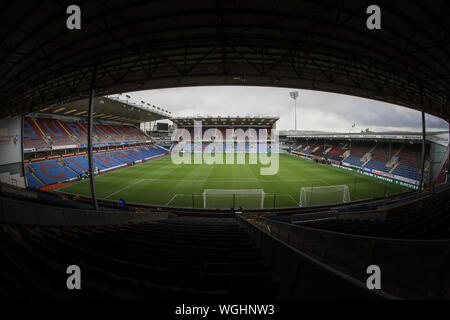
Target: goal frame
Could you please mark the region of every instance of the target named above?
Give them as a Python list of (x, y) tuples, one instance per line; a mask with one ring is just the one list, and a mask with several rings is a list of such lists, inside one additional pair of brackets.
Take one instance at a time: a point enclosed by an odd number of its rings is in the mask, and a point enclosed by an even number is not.
[[(308, 203), (308, 201), (303, 201), (304, 196), (302, 195), (309, 191), (312, 197), (314, 195), (314, 191), (317, 190), (322, 190), (326, 189), (335, 190), (343, 190), (342, 201), (333, 203), (329, 203), (330, 205), (334, 204), (347, 203), (351, 201), (349, 189), (347, 185), (329, 185), (327, 186), (305, 187), (301, 187), (300, 189), (299, 202), (299, 206), (302, 207), (310, 206), (314, 206), (315, 205), (311, 205), (311, 198), (310, 196), (309, 202), (310, 200), (310, 204), (303, 205), (304, 202)], [(327, 203), (323, 203), (325, 204), (318, 204), (315, 206), (322, 205), (327, 205)], [(333, 191), (336, 192), (338, 191)]]
[(210, 194), (220, 194), (231, 195), (235, 196), (237, 194), (244, 194), (261, 195), (261, 204), (260, 208), (263, 209), (264, 207), (264, 200), (265, 194), (264, 189), (204, 189), (203, 194), (204, 209), (205, 208), (207, 208), (207, 195)]

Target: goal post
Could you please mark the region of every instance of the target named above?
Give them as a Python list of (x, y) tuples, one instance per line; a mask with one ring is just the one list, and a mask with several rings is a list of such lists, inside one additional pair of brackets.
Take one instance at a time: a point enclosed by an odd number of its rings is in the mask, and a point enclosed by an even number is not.
[(308, 206), (314, 206), (332, 204), (346, 203), (351, 201), (350, 196), (349, 189), (347, 185), (331, 185), (333, 186), (302, 187), (300, 191), (300, 195), (299, 206), (303, 207)]
[(204, 208), (221, 208), (221, 209), (233, 207), (238, 208), (240, 207), (250, 209), (258, 209), (264, 207), (264, 201), (265, 193), (263, 189), (204, 189), (203, 196)]

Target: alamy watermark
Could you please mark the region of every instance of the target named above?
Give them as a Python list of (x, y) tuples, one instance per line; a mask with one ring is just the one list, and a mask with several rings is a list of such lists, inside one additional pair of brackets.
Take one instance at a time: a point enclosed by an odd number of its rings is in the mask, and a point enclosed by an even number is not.
[(177, 165), (182, 164), (246, 164), (247, 158), (249, 164), (261, 164), (260, 175), (274, 175), (278, 173), (279, 167), (279, 136), (276, 129), (270, 129), (270, 134), (266, 128), (246, 128), (245, 132), (242, 128), (235, 129), (227, 128), (222, 130), (218, 128), (209, 128), (203, 131), (202, 121), (194, 121), (193, 132), (183, 128), (176, 129), (172, 136), (172, 140), (177, 142), (172, 149), (171, 156), (172, 162)]

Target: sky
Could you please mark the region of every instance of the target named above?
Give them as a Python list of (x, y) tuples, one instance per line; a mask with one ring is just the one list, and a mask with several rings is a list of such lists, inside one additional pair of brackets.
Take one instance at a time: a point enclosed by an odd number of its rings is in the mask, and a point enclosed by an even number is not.
[[(317, 91), (282, 88), (242, 86), (205, 86), (201, 87), (187, 87), (151, 90), (133, 92), (125, 94), (131, 96), (130, 102), (140, 103), (141, 100), (165, 109), (172, 112), (173, 116), (253, 116), (258, 115), (279, 117), (277, 128), (283, 130), (294, 129), (294, 102), (288, 94), (292, 91), (299, 91), (297, 102), (297, 129), (310, 131), (359, 132), (367, 128), (371, 131), (421, 131), (421, 114), (417, 111), (391, 104), (352, 96)], [(448, 122), (427, 114), (426, 119), (427, 130), (448, 130)]]

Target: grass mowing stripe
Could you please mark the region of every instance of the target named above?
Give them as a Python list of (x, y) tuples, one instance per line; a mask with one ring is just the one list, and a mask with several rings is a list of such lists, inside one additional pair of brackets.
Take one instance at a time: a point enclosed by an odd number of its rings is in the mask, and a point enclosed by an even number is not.
[[(348, 185), (352, 200), (364, 199), (383, 196), (386, 191), (391, 194), (409, 190), (405, 187), (381, 181), (375, 178), (354, 173), (327, 165), (317, 164), (311, 161), (280, 154), (280, 168), (278, 174), (271, 176), (260, 176), (261, 164), (248, 164), (248, 154), (246, 164), (200, 165), (188, 164), (176, 165), (172, 162), (170, 157), (163, 157), (115, 171), (109, 172), (96, 177), (95, 181), (98, 197), (113, 200), (122, 198), (129, 202), (165, 205), (171, 200), (173, 205), (203, 207), (203, 201), (201, 195), (204, 189), (264, 189), (265, 193), (275, 193), (280, 196), (276, 199), (276, 207), (293, 206), (298, 200), (301, 187), (336, 185)], [(59, 190), (69, 193), (90, 196), (90, 190), (89, 179), (59, 188)], [(182, 196), (176, 197), (177, 193)]]

